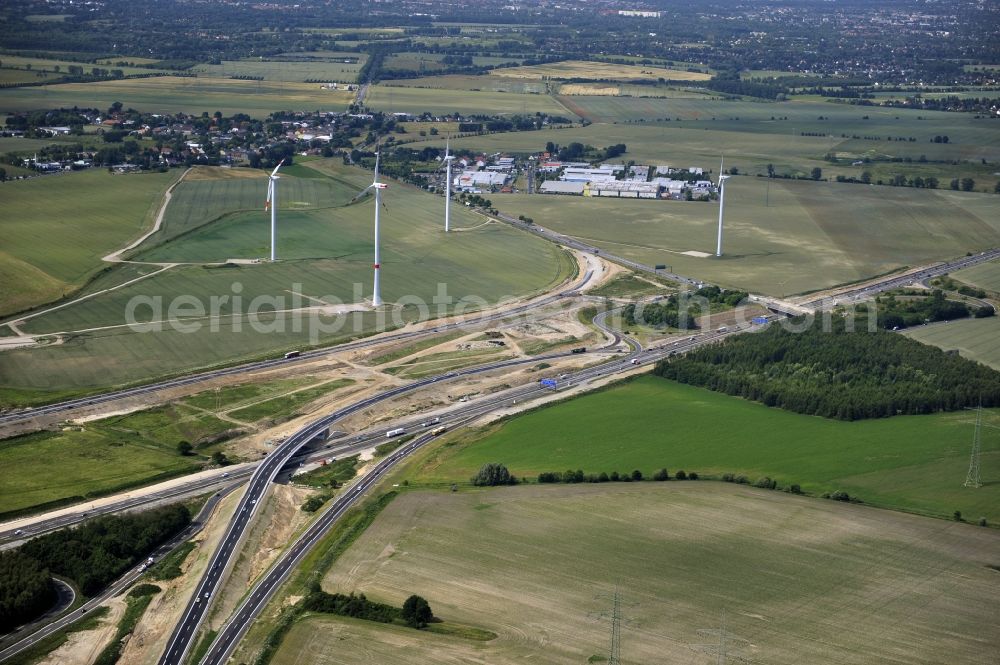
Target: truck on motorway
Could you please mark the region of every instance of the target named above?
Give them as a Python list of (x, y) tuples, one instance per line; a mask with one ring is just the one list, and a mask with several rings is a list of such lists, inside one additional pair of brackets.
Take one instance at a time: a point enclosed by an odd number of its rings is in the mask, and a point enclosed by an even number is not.
[(440, 426), (431, 431), (431, 435), (438, 436), (443, 433), (447, 430), (447, 426)]
[(579, 354), (587, 352), (586, 351), (586, 347), (579, 347), (571, 350), (571, 353), (575, 354)]
[(386, 432), (386, 437), (391, 438), (405, 434), (405, 428), (396, 428)]
[(301, 353), (300, 351), (290, 351), (286, 353), (285, 352), (284, 357), (285, 359), (289, 359), (298, 357), (302, 354)]

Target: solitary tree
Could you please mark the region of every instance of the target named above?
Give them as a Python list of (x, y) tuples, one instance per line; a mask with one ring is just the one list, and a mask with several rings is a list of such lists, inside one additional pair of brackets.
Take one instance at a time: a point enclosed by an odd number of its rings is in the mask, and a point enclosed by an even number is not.
[(411, 595), (404, 603), (402, 609), (402, 617), (410, 627), (421, 629), (425, 627), (433, 618), (433, 614), (428, 602), (420, 596), (416, 595)]
[(811, 171), (811, 178), (817, 181), (822, 178), (822, 169), (819, 167), (814, 167)]
[(510, 473), (506, 466), (500, 463), (488, 463), (483, 465), (477, 473), (471, 480), (474, 486), (489, 486), (508, 485), (515, 484), (516, 480)]
[(969, 192), (973, 190), (975, 185), (974, 179), (966, 177), (961, 180), (961, 187), (962, 191)]
[(185, 456), (192, 454), (193, 447), (191, 443), (185, 440), (183, 440), (178, 442), (177, 446), (177, 450), (180, 455)]

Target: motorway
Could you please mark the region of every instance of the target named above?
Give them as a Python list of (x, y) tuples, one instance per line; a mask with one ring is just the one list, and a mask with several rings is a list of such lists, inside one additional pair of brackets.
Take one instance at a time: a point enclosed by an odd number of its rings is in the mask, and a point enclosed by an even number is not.
[[(199, 662), (203, 665), (221, 665), (231, 656), (240, 640), (293, 569), (339, 518), (361, 499), (363, 495), (395, 466), (435, 437), (431, 434), (425, 434), (398, 449), (356, 480), (322, 513), (310, 527), (291, 543), (262, 578), (249, 591), (243, 603), (222, 628), (206, 653)], [(562, 375), (559, 388), (578, 386), (597, 379), (651, 364), (673, 353), (681, 353), (744, 331), (751, 326), (739, 329), (695, 335), (656, 350), (643, 350), (635, 340), (626, 337), (625, 341), (633, 348), (632, 354), (617, 356), (609, 362)], [(441, 419), (452, 429), (516, 402), (520, 402), (551, 394), (552, 390), (536, 384), (531, 384), (492, 395), (449, 414), (449, 420)], [(160, 663), (179, 663), (181, 660), (161, 659)]]
[(80, 408), (86, 408), (126, 398), (146, 395), (167, 389), (192, 385), (214, 379), (251, 372), (284, 367), (325, 357), (334, 354), (430, 335), (504, 319), (555, 303), (566, 297), (574, 295), (588, 284), (593, 275), (593, 270), (587, 270), (582, 279), (562, 290), (527, 303), (481, 316), (472, 315), (469, 320), (462, 320), (416, 330), (367, 338), (326, 348), (302, 352), (299, 356), (291, 358), (276, 358), (237, 365), (139, 386), (11, 412), (0, 415), (0, 425), (29, 421), (39, 416), (67, 412)]
[[(271, 483), (302, 447), (311, 442), (325, 440), (329, 428), (343, 418), (405, 393), (466, 376), (527, 364), (535, 364), (554, 359), (572, 357), (573, 352), (567, 352), (497, 362), (426, 378), (387, 390), (354, 403), (316, 420), (295, 432), (273, 450), (255, 469), (233, 519), (209, 564), (209, 568), (197, 587), (196, 593), (171, 637), (167, 650), (159, 662), (165, 664), (181, 663), (192, 646), (193, 638), (207, 613), (209, 602), (223, 581), (232, 558), (238, 556), (240, 543)], [(510, 399), (516, 399), (523, 387), (509, 391)], [(482, 404), (485, 400), (480, 400), (472, 405)], [(530, 385), (532, 391), (539, 390)]]
[[(130, 569), (99, 596), (89, 599), (79, 609), (67, 614), (37, 630), (35, 626), (28, 626), (13, 634), (4, 637), (4, 642), (9, 644), (0, 651), (0, 661), (6, 660), (30, 648), (40, 641), (89, 615), (110, 599), (121, 594), (131, 585), (137, 581), (144, 572), (146, 567), (143, 562)], [(158, 560), (166, 554), (198, 533), (203, 527), (218, 503), (230, 491), (236, 488), (235, 485), (227, 490), (218, 492), (209, 498), (188, 526), (168, 542), (157, 548), (150, 556)]]

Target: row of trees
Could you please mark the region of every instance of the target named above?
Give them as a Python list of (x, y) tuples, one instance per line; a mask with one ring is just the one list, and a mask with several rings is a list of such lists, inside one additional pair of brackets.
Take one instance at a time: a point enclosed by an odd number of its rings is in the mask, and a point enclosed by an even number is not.
[[(670, 474), (666, 468), (661, 468), (655, 472), (647, 479), (640, 470), (634, 470), (630, 473), (620, 474), (618, 471), (586, 474), (581, 470), (568, 470), (564, 472), (543, 472), (537, 477), (537, 482), (541, 484), (564, 483), (572, 484), (577, 483), (632, 482), (639, 482), (649, 479), (656, 481), (666, 481), (670, 479)], [(698, 480), (699, 476), (696, 472), (687, 472), (679, 469), (673, 477), (677, 480)]]
[(654, 371), (658, 376), (806, 414), (849, 420), (957, 410), (981, 404), (988, 407), (1000, 405), (1000, 372), (985, 366), (886, 331), (849, 332), (850, 319), (837, 319), (826, 329), (817, 322), (811, 326), (795, 332), (775, 325), (753, 335), (743, 335), (658, 362)]
[(331, 594), (325, 592), (315, 584), (311, 591), (302, 601), (302, 608), (307, 611), (327, 613), (383, 623), (403, 623), (413, 628), (422, 629), (435, 618), (427, 600), (417, 595), (412, 595), (408, 597), (401, 608), (369, 600), (364, 594)]

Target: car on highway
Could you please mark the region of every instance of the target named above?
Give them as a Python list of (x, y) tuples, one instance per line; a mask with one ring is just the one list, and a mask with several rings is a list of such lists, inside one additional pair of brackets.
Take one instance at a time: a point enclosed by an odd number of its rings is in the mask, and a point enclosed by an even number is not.
[(19, 536), (17, 535), (21, 535), (24, 533), (22, 529), (18, 529), (14, 531), (14, 535)]

